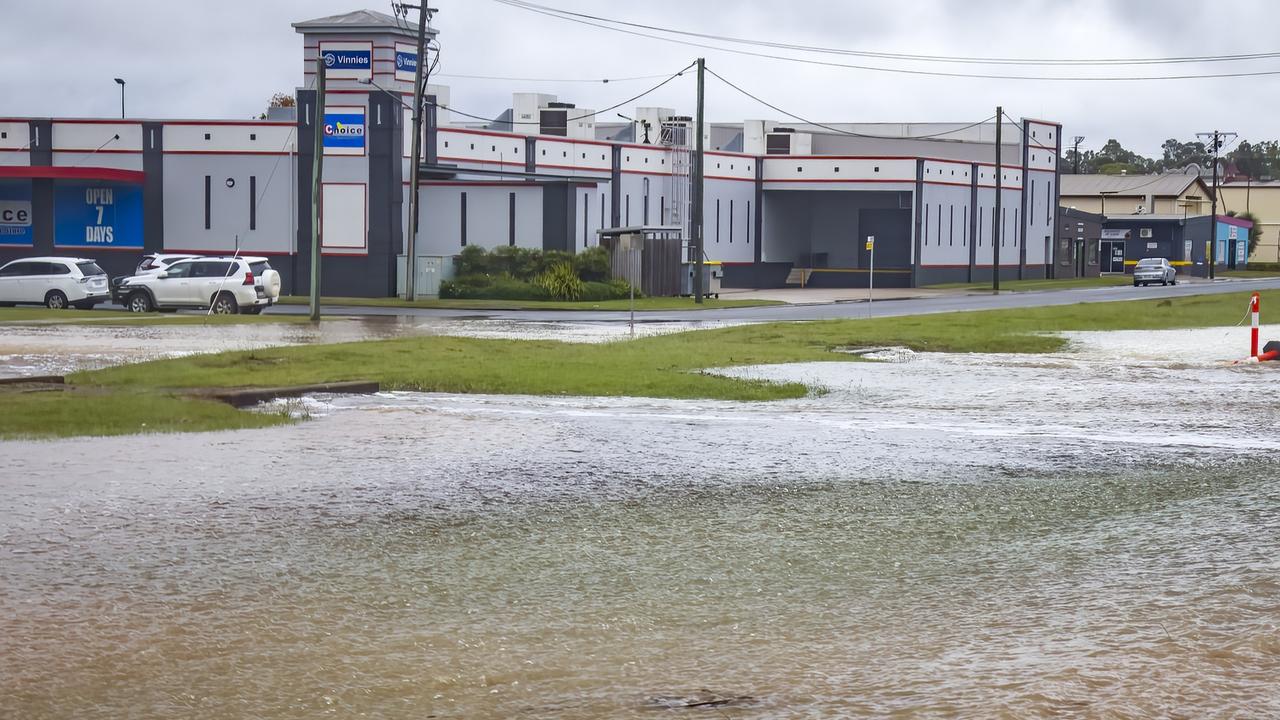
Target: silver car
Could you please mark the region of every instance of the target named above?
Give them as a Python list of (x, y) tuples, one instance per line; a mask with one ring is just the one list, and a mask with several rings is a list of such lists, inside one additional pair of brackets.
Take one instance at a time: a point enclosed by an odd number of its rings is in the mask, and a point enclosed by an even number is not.
[(1134, 269), (1133, 278), (1134, 287), (1141, 285), (1146, 286), (1156, 282), (1162, 285), (1177, 285), (1176, 270), (1166, 258), (1147, 258), (1139, 261)]

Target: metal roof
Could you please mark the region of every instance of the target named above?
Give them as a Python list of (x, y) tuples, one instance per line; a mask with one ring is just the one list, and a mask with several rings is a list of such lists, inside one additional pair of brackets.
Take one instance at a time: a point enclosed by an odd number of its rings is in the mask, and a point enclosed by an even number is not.
[(1061, 175), (1061, 196), (1086, 196), (1106, 194), (1131, 195), (1179, 196), (1194, 184), (1200, 183), (1207, 195), (1208, 189), (1198, 176), (1174, 173), (1159, 175), (1111, 175), (1089, 174), (1080, 175), (1066, 174)]
[[(416, 37), (418, 24), (408, 19), (402, 20), (382, 12), (365, 9), (342, 14), (293, 23), (292, 25), (298, 32), (315, 33), (342, 33), (368, 31), (383, 32), (391, 32)], [(428, 27), (427, 35), (435, 35), (436, 31)]]

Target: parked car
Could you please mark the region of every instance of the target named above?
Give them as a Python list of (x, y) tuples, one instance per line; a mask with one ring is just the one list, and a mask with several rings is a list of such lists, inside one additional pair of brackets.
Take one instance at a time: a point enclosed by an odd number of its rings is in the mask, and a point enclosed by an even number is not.
[(1135, 287), (1140, 285), (1145, 286), (1157, 282), (1163, 285), (1177, 285), (1176, 270), (1166, 258), (1147, 258), (1139, 261), (1134, 269), (1133, 278), (1133, 283)]
[[(278, 271), (271, 267), (269, 259), (265, 257), (251, 256), (242, 256), (242, 259), (248, 262), (253, 273), (259, 284), (265, 288), (270, 304), (278, 303), (281, 290), (281, 277)], [(261, 312), (261, 308), (257, 308), (257, 312)]]
[[(155, 275), (143, 275), (126, 278), (117, 291), (127, 309), (134, 312), (144, 312), (182, 308), (209, 309), (215, 314), (257, 313), (274, 302), (268, 289), (253, 271), (252, 263), (262, 258), (230, 257), (199, 257), (175, 262)], [(263, 270), (264, 276), (269, 279), (273, 274), (278, 289), (278, 274), (267, 265)]]
[(191, 259), (199, 256), (188, 254), (162, 254), (152, 253), (144, 256), (131, 276), (119, 276), (111, 279), (111, 295), (112, 301), (118, 304), (124, 304), (124, 298), (119, 294), (118, 290), (123, 281), (129, 277), (133, 277), (145, 275), (154, 275), (164, 270), (170, 265), (180, 260)]
[(70, 307), (88, 309), (109, 299), (107, 274), (92, 259), (59, 257), (36, 257), (11, 261), (0, 268), (0, 306), (11, 306), (17, 304), (42, 304), (52, 309), (64, 309)]

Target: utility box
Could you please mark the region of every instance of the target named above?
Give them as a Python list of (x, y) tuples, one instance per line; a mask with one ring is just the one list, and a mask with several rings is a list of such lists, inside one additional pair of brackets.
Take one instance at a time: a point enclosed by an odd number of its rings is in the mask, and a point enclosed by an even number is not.
[[(703, 295), (719, 297), (723, 276), (723, 269), (720, 263), (703, 262)], [(697, 270), (696, 263), (684, 263), (681, 294), (685, 296), (692, 296), (694, 292), (694, 280)]]
[[(441, 283), (454, 277), (454, 265), (452, 257), (440, 256), (418, 256), (415, 281), (415, 299), (426, 297), (438, 297)], [(399, 255), (397, 266), (397, 296), (405, 298), (405, 275), (406, 255)]]

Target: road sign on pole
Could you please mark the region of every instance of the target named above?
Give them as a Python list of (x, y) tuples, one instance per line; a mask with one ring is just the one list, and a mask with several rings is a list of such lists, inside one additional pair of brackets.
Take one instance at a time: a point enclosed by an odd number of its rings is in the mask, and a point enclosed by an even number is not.
[(866, 241), (866, 249), (870, 252), (869, 263), (868, 286), (868, 314), (870, 314), (870, 307), (873, 300), (874, 272), (875, 236), (869, 234)]

